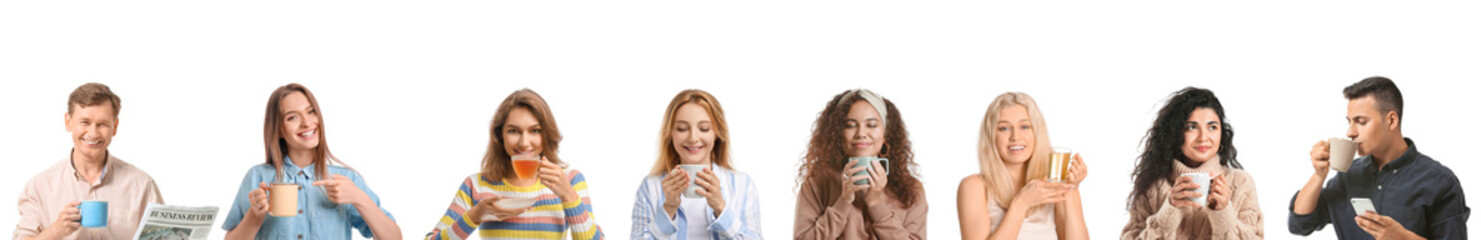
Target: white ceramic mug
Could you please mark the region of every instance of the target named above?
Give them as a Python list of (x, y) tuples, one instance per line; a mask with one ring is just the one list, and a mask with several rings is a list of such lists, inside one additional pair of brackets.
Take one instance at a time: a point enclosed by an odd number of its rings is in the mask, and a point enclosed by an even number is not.
[(678, 166), (683, 169), (688, 174), (690, 181), (689, 180), (690, 186), (684, 191), (684, 197), (691, 198), (700, 198), (703, 197), (696, 192), (700, 187), (695, 183), (698, 173), (710, 165), (698, 164), (683, 164)]
[(1198, 172), (1196, 173), (1184, 173), (1179, 176), (1187, 176), (1192, 177), (1193, 181), (1192, 182), (1199, 185), (1199, 186), (1195, 191), (1202, 195), (1199, 197), (1188, 199), (1202, 206), (1207, 206), (1207, 198), (1209, 193), (1211, 181), (1212, 179), (1210, 173), (1202, 172)]

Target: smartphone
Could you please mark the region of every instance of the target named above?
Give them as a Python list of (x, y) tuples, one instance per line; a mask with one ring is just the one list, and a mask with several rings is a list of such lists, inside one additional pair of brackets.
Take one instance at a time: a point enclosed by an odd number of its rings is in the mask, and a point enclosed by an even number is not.
[(1364, 214), (1368, 211), (1372, 211), (1378, 213), (1371, 200), (1367, 198), (1351, 198), (1350, 201), (1356, 214), (1356, 215), (1360, 216)]

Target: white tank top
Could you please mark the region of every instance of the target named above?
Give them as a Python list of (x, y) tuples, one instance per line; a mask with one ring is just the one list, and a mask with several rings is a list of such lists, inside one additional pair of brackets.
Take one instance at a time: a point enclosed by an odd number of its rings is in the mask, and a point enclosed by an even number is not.
[[(1054, 208), (1054, 204), (1048, 204), (1038, 211), (1028, 213), (1025, 217), (1019, 231), (1018, 239), (1058, 239), (1057, 228), (1055, 223)], [(992, 220), (991, 231), (996, 231), (1004, 218), (1006, 208), (1000, 205), (989, 196), (988, 202), (990, 203), (990, 219)]]

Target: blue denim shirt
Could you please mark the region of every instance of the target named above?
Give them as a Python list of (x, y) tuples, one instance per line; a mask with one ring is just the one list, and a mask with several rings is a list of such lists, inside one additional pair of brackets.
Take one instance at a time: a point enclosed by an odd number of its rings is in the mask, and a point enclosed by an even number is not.
[[(300, 167), (293, 164), (291, 160), (284, 156), (284, 177), (282, 182), (295, 183), (301, 186), (298, 196), (298, 204), (299, 214), (293, 217), (278, 217), (267, 215), (255, 239), (351, 239), (351, 229), (357, 229), (365, 239), (373, 237), (371, 230), (356, 208), (349, 204), (336, 204), (328, 200), (321, 187), (311, 185), (316, 179), (313, 165)], [(242, 181), (233, 203), (221, 228), (229, 232), (240, 223), (251, 207), (248, 194), (259, 187), (259, 183), (267, 183), (271, 185), (277, 172), (274, 166), (267, 164), (260, 164), (249, 169)], [(349, 169), (331, 165), (325, 170), (328, 175), (320, 178), (327, 179), (336, 174), (342, 175), (348, 178), (380, 207), (380, 199), (365, 183), (362, 177)], [(390, 218), (392, 213), (381, 209)]]
[(1379, 214), (1391, 217), (1413, 233), (1431, 239), (1464, 239), (1468, 238), (1466, 223), (1470, 211), (1466, 205), (1461, 184), (1453, 172), (1448, 168), (1425, 155), (1419, 153), (1411, 140), (1406, 138), (1408, 150), (1397, 159), (1388, 163), (1381, 169), (1374, 164), (1371, 155), (1354, 160), (1347, 173), (1338, 172), (1336, 177), (1329, 180), (1321, 192), (1316, 210), (1308, 215), (1294, 214), (1294, 195), (1292, 201), (1288, 222), (1290, 232), (1304, 236), (1321, 229), (1331, 222), (1339, 239), (1372, 239), (1371, 235), (1360, 228), (1354, 220), (1359, 213), (1354, 212), (1350, 198), (1370, 198)]

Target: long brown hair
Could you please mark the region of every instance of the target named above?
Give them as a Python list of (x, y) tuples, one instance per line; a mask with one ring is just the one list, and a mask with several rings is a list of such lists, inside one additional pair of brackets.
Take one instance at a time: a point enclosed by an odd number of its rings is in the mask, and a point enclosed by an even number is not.
[(292, 93), (302, 93), (317, 113), (313, 113), (319, 119), (316, 132), (319, 143), (315, 149), (313, 162), (316, 179), (322, 179), (326, 177), (327, 161), (331, 160), (335, 163), (345, 167), (350, 168), (331, 154), (326, 139), (327, 133), (322, 115), (323, 111), (312, 92), (302, 85), (295, 83), (291, 83), (279, 87), (271, 94), (267, 104), (264, 125), (264, 134), (266, 162), (277, 169), (276, 181), (280, 181), (283, 171), (282, 161), (286, 153), (287, 143), (282, 134), (284, 126), (282, 110), (280, 104), (282, 100)]
[(673, 149), (673, 142), (672, 133), (677, 112), (682, 105), (693, 103), (706, 110), (716, 133), (716, 139), (711, 152), (711, 159), (713, 163), (728, 169), (733, 169), (729, 163), (728, 140), (728, 127), (720, 103), (710, 94), (702, 90), (694, 89), (690, 89), (679, 92), (671, 101), (666, 110), (660, 133), (659, 157), (650, 174), (661, 176), (679, 164), (680, 160), (676, 149)]
[[(853, 102), (866, 101), (860, 94), (848, 94), (854, 91), (847, 91), (834, 97), (820, 114), (815, 124), (807, 152), (799, 169), (801, 184), (811, 184), (820, 191), (819, 206), (830, 206), (842, 191), (840, 187), (842, 174), (847, 157), (846, 150), (846, 139), (842, 138), (848, 113)], [(890, 100), (881, 98), (887, 110), (885, 143), (884, 147), (881, 151), (882, 156), (889, 159), (889, 170), (886, 194), (906, 205), (913, 205), (920, 197), (921, 189), (916, 189), (920, 184), (912, 170), (917, 165), (913, 161), (913, 154), (904, 123), (896, 106)]]
[(483, 159), (481, 174), (490, 181), (499, 181), (505, 176), (510, 176), (514, 175), (511, 163), (511, 156), (505, 151), (502, 141), (503, 128), (512, 109), (521, 108), (530, 111), (536, 118), (541, 128), (542, 134), (541, 153), (544, 157), (557, 164), (564, 166), (564, 164), (557, 155), (559, 143), (562, 137), (549, 106), (543, 98), (535, 92), (529, 89), (521, 89), (510, 94), (499, 106), (492, 121), (489, 134), (490, 138), (486, 153)]

